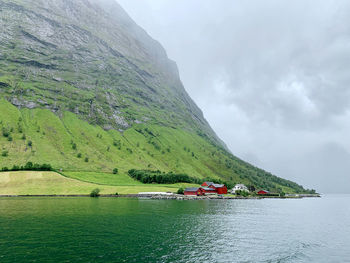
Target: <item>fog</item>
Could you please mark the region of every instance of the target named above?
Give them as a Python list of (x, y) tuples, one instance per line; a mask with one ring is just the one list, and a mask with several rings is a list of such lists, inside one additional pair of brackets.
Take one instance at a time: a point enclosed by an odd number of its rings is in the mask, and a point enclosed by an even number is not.
[(308, 188), (314, 188), (323, 193), (350, 193), (350, 143), (348, 139), (350, 132), (350, 90), (348, 86), (350, 82), (350, 1), (315, 1), (299, 0), (291, 1), (269, 0), (263, 1), (203, 0), (120, 0), (118, 1), (134, 20), (165, 47), (169, 57), (177, 62), (182, 80), (187, 91), (202, 110), (206, 118), (219, 136), (235, 155), (281, 177), (296, 181)]

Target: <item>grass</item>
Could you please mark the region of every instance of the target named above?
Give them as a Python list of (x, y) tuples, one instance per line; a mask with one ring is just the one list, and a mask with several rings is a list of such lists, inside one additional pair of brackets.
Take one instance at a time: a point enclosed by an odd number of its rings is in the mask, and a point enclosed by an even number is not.
[(116, 174), (105, 173), (89, 172), (64, 172), (64, 175), (71, 178), (87, 182), (100, 184), (118, 186), (135, 186), (142, 185), (142, 183), (137, 181), (133, 179), (129, 176), (128, 175)]
[(147, 185), (143, 184), (125, 185), (122, 184), (113, 186), (109, 185), (102, 185), (85, 182), (63, 176), (55, 172), (17, 171), (19, 172), (0, 172), (0, 195), (89, 195), (91, 191), (97, 188), (101, 190), (100, 194), (136, 194), (140, 192), (176, 192), (180, 186), (187, 187), (192, 186), (187, 184), (161, 185)]

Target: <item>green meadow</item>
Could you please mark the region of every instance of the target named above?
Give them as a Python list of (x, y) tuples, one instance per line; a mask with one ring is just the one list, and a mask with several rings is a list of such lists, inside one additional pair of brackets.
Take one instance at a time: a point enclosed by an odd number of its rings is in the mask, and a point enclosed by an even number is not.
[[(0, 172), (0, 195), (88, 195), (93, 189), (98, 188), (101, 190), (100, 194), (136, 194), (140, 192), (176, 192), (181, 187), (188, 187), (193, 185), (187, 184), (161, 185), (152, 185), (141, 184), (137, 182), (129, 182), (129, 185), (125, 185), (127, 179), (123, 176), (117, 175), (113, 185), (106, 185), (87, 182), (63, 176), (55, 172), (18, 171), (20, 172)], [(92, 176), (90, 173), (90, 179)]]

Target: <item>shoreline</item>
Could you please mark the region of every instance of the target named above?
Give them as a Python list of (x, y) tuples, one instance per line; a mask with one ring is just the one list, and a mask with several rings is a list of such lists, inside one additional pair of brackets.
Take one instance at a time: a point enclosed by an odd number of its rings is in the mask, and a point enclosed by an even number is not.
[[(315, 198), (319, 198), (322, 196), (318, 194), (312, 195), (285, 196), (284, 197), (274, 196), (252, 196), (248, 197), (234, 196), (216, 196), (212, 195), (206, 196), (194, 196), (174, 194), (169, 195), (153, 194), (122, 194), (118, 195), (106, 194), (102, 194), (98, 197), (105, 198), (139, 198), (143, 199), (166, 200), (242, 200), (246, 200), (250, 199), (254, 200), (259, 199), (292, 199)], [(39, 197), (86, 197), (95, 198), (97, 197), (92, 197), (88, 194), (84, 195), (80, 194), (74, 194), (62, 195), (57, 195), (0, 195), (0, 198), (11, 198), (26, 197), (30, 198)]]

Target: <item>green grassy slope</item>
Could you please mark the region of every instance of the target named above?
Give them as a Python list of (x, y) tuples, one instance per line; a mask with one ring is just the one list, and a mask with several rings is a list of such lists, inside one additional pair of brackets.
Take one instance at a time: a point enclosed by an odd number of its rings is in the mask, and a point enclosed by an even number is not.
[[(123, 182), (115, 182), (112, 173), (113, 168), (118, 168), (121, 175), (126, 175), (129, 169), (147, 169), (185, 173), (191, 176), (201, 178), (209, 177), (216, 178), (222, 178), (228, 181), (245, 183), (272, 190), (280, 188), (288, 192), (303, 191), (297, 185), (288, 181), (281, 179), (277, 182), (273, 181), (274, 177), (227, 154), (224, 150), (211, 143), (208, 139), (197, 134), (181, 129), (169, 128), (157, 125), (150, 125), (138, 124), (122, 133), (114, 130), (105, 131), (98, 126), (94, 126), (80, 119), (74, 113), (64, 112), (60, 118), (49, 110), (39, 109), (18, 109), (2, 98), (0, 104), (0, 129), (9, 133), (8, 138), (0, 134), (1, 153), (7, 152), (7, 156), (0, 156), (0, 167), (6, 167), (10, 168), (14, 165), (22, 165), (29, 161), (39, 163), (49, 163), (57, 170), (61, 169), (65, 175), (84, 181), (112, 185), (128, 185), (132, 179), (127, 180), (124, 176)], [(32, 142), (31, 146), (27, 145), (30, 140)], [(266, 175), (266, 179), (259, 179)]]
[[(123, 183), (114, 185), (113, 186), (97, 184), (86, 182), (65, 177), (55, 172), (49, 172), (21, 171), (19, 172), (0, 172), (0, 195), (80, 195), (88, 195), (93, 189), (98, 188), (101, 190), (100, 194), (136, 194), (140, 192), (176, 192), (179, 187), (187, 187), (192, 185), (186, 184), (164, 185), (143, 185), (136, 182), (132, 185), (123, 185)], [(128, 180), (121, 175), (115, 175), (116, 182), (121, 181)]]

